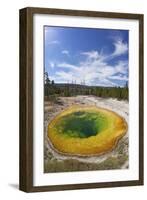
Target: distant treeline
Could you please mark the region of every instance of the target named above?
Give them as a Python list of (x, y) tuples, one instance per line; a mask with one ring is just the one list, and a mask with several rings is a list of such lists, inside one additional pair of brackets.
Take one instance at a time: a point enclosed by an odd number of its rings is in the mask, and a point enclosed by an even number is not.
[(116, 98), (119, 100), (128, 100), (128, 84), (126, 83), (127, 84), (123, 87), (107, 87), (91, 86), (76, 84), (57, 84), (52, 80), (51, 82), (49, 79), (47, 73), (45, 77), (44, 90), (44, 94), (46, 99), (55, 101), (56, 98), (60, 96), (67, 97), (79, 95), (92, 95), (105, 98)]

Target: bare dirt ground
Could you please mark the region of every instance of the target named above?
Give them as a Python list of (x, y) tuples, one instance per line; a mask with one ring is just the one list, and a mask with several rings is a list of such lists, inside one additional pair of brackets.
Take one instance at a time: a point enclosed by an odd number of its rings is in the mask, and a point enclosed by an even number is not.
[[(47, 136), (47, 128), (50, 121), (57, 115), (65, 109), (73, 105), (91, 105), (95, 106), (109, 109), (117, 113), (125, 119), (128, 125), (129, 126), (129, 108), (128, 101), (119, 101), (115, 99), (109, 98), (106, 99), (98, 97), (92, 96), (77, 96), (75, 97), (60, 97), (58, 103), (54, 104), (52, 104), (49, 102), (45, 102), (44, 118), (45, 122), (44, 127), (44, 141), (45, 149), (44, 147), (45, 153), (44, 151), (45, 165), (49, 161), (54, 159), (57, 161), (61, 161), (69, 159), (72, 159), (80, 161), (80, 162), (89, 163), (101, 164), (101, 163), (106, 161), (108, 158), (112, 158), (116, 160), (117, 161), (121, 156), (121, 158), (125, 157), (124, 162), (123, 161), (120, 168), (120, 164), (118, 168), (125, 169), (129, 167), (128, 156), (128, 148), (129, 144), (128, 137), (128, 132), (126, 133), (124, 137), (120, 139), (116, 147), (110, 152), (97, 156), (85, 156), (87, 157), (79, 156), (67, 155), (59, 153), (58, 151), (53, 148)], [(129, 127), (128, 128), (129, 131)]]

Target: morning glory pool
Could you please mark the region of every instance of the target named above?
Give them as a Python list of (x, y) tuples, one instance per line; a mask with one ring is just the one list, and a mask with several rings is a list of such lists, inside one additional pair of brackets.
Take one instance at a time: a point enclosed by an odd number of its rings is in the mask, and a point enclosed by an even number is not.
[(100, 108), (93, 106), (72, 106), (67, 109), (59, 114), (49, 123), (48, 128), (48, 137), (54, 149), (61, 153), (64, 153), (72, 155), (80, 155), (82, 156), (99, 154), (107, 152), (116, 146), (118, 140), (126, 133), (127, 129), (127, 124), (125, 120), (120, 116), (112, 111), (106, 109)]

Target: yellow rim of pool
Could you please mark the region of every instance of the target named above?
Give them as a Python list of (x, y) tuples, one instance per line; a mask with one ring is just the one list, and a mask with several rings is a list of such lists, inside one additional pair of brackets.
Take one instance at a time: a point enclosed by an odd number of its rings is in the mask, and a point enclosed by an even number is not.
[[(107, 109), (101, 108), (94, 106), (80, 106), (76, 105), (68, 108), (59, 114), (49, 123), (48, 128), (48, 137), (54, 149), (61, 153), (73, 155), (79, 155), (84, 156), (97, 155), (105, 153), (113, 149), (116, 145), (119, 139), (123, 137), (127, 131), (127, 124), (124, 118), (119, 115), (116, 113)], [(82, 135), (82, 137), (77, 135), (77, 136), (71, 134), (69, 137), (63, 130), (69, 125), (62, 119), (66, 119), (71, 125), (71, 121), (73, 116), (73, 114), (80, 115), (82, 116), (78, 116), (80, 120), (85, 119), (86, 114), (84, 113), (88, 113), (87, 117), (88, 116), (93, 116), (91, 115), (95, 116), (92, 118), (95, 124), (95, 128), (91, 127), (93, 133), (95, 133), (94, 131), (98, 129), (101, 130), (95, 134), (86, 136), (86, 137)], [(72, 127), (72, 131), (74, 129), (79, 131), (84, 130), (87, 134), (89, 130), (87, 128), (83, 127), (83, 125), (82, 121), (78, 121), (80, 122), (82, 127), (81, 129), (75, 126), (77, 124), (73, 124), (75, 127)], [(99, 118), (95, 118), (96, 114), (102, 118), (103, 124), (105, 123), (106, 125), (97, 126), (97, 125)], [(91, 123), (91, 119), (87, 119), (86, 123)], [(68, 134), (72, 132), (68, 130)], [(58, 125), (62, 124), (62, 126), (61, 127)]]

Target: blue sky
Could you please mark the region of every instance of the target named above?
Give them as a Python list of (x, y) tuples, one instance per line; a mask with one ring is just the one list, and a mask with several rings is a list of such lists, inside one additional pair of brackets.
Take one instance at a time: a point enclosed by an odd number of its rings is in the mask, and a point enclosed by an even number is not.
[(128, 80), (128, 48), (129, 32), (126, 30), (99, 29), (82, 28), (62, 27), (58, 27), (44, 26), (44, 49), (45, 67), (45, 71), (48, 72), (50, 79), (55, 81), (55, 83), (69, 83), (73, 82), (79, 84), (83, 82), (87, 85), (108, 86), (114, 87), (115, 86), (124, 86)]

